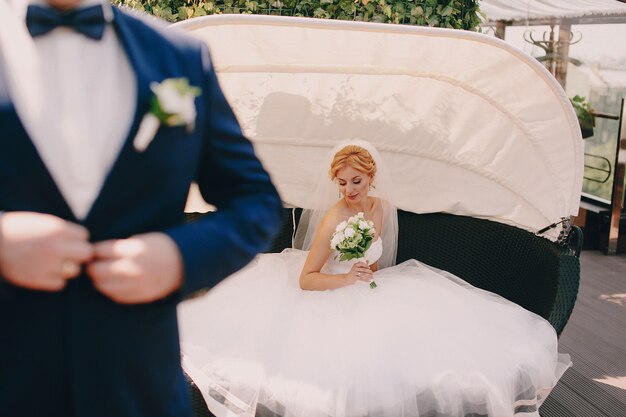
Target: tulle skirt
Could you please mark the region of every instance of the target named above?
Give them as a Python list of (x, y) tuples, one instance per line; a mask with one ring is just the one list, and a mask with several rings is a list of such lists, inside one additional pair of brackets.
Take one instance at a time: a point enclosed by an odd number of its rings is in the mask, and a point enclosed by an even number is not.
[(304, 291), (299, 288), (299, 275), (307, 252), (290, 250), (282, 253), (261, 255), (243, 270), (227, 279), (203, 296), (182, 303), (178, 309), (184, 368), (198, 386), (215, 415), (310, 417), (394, 417), (487, 415), (496, 417), (538, 415), (537, 408), (570, 364), (568, 355), (558, 355), (556, 332), (546, 320), (492, 293), (478, 289), (449, 274), (434, 270), (414, 260), (374, 273), (378, 288), (361, 283), (331, 291)]

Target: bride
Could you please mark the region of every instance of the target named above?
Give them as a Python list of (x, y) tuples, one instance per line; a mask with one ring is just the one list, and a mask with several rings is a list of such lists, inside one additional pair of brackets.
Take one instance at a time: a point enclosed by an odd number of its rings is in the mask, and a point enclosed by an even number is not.
[[(295, 240), (307, 251), (291, 249), (278, 254), (265, 254), (203, 296), (179, 305), (183, 366), (199, 388), (215, 416), (355, 417), (480, 416), (539, 416), (538, 408), (570, 364), (569, 357), (558, 354), (556, 332), (546, 320), (499, 296), (474, 287), (459, 278), (413, 260), (394, 266), (397, 238), (397, 217), (383, 160), (368, 142), (354, 141), (338, 145), (331, 153), (329, 171), (315, 193), (316, 207), (303, 213)], [(361, 259), (341, 260), (333, 236), (358, 212), (373, 225), (371, 244)], [(375, 278), (376, 287), (368, 285)]]

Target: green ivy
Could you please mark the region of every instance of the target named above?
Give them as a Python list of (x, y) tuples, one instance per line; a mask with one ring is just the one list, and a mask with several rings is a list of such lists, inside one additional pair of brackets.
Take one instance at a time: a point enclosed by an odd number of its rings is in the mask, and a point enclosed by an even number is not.
[(593, 135), (595, 124), (595, 117), (594, 112), (590, 105), (589, 101), (583, 96), (575, 95), (570, 101), (576, 112), (580, 127), (583, 138), (589, 137)]
[(144, 11), (171, 22), (212, 14), (249, 14), (282, 15), (344, 20), (404, 24), (470, 30), (478, 30), (481, 21), (478, 0), (312, 0), (111, 0), (113, 4), (125, 6)]

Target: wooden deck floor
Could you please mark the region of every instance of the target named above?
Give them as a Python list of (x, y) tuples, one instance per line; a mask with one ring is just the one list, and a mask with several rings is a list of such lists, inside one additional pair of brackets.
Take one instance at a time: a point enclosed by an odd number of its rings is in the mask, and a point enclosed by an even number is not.
[(581, 255), (581, 284), (577, 302), (570, 320), (560, 338), (560, 351), (571, 355), (573, 367), (569, 369), (540, 409), (540, 414), (545, 417), (626, 417), (626, 255), (606, 256), (598, 251), (583, 251)]

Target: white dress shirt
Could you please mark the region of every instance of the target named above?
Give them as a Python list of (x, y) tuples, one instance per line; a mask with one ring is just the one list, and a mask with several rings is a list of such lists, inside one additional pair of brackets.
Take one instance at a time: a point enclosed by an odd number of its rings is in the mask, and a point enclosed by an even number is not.
[[(43, 98), (45, 107), (43, 122), (47, 129), (47, 135), (32, 138), (39, 153), (66, 201), (79, 220), (86, 217), (119, 153), (131, 127), (136, 107), (136, 77), (126, 53), (111, 24), (113, 17), (111, 7), (106, 0), (84, 0), (80, 7), (102, 4), (109, 19), (101, 41), (93, 40), (68, 28), (60, 27), (34, 39), (43, 70)], [(31, 4), (45, 5), (44, 0), (32, 0)]]

